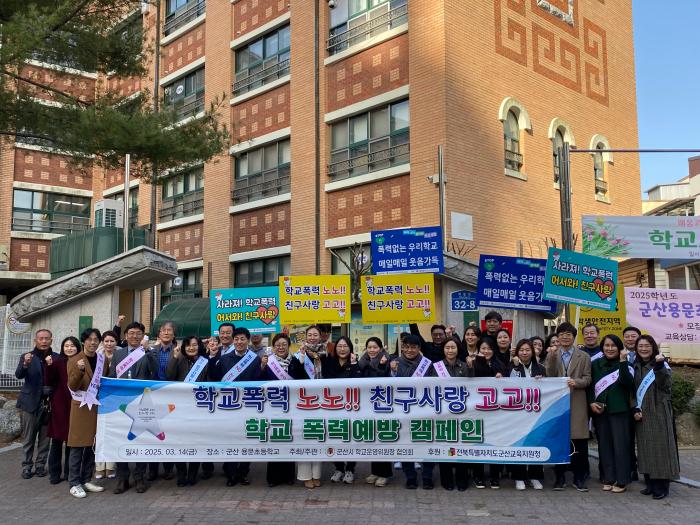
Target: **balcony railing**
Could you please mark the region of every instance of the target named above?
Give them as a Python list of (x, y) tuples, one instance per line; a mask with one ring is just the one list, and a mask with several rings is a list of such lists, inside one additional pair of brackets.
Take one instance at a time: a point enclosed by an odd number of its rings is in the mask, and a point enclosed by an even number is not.
[(163, 199), (159, 214), (159, 218), (163, 221), (168, 221), (183, 217), (195, 215), (203, 212), (204, 206), (203, 191), (198, 191), (192, 194), (182, 197), (177, 197), (173, 199)]
[(236, 74), (237, 78), (233, 84), (232, 89), (234, 96), (242, 94), (271, 82), (287, 75), (290, 73), (290, 60), (287, 59), (279, 62), (275, 62), (271, 65), (267, 65), (261, 70), (247, 76), (243, 71)]
[(595, 190), (596, 194), (602, 195), (606, 195), (608, 191), (608, 182), (604, 180), (599, 179), (595, 179)]
[(520, 171), (523, 164), (523, 155), (518, 152), (507, 149), (505, 149), (505, 160), (506, 168), (516, 171)]
[(174, 104), (175, 109), (178, 121), (180, 121), (190, 117), (193, 117), (204, 110), (204, 92), (202, 91), (184, 98), (184, 102)]
[(41, 232), (47, 233), (67, 234), (88, 229), (90, 228), (90, 219), (87, 217), (61, 216), (63, 220), (33, 219), (14, 217), (12, 219), (12, 225), (11, 230), (16, 231)]
[(166, 16), (163, 30), (165, 35), (168, 35), (201, 15), (205, 13), (205, 0), (193, 0), (174, 12)]
[(406, 23), (408, 19), (408, 9), (407, 0), (394, 0), (386, 4), (379, 6), (365, 14), (353, 19), (342, 25), (331, 29), (327, 43), (327, 48), (329, 55), (333, 55), (351, 46), (359, 43)]
[(329, 175), (333, 181), (341, 180), (391, 167), (409, 163), (410, 154), (410, 144), (407, 133), (404, 139), (400, 143), (393, 146), (329, 164), (327, 169)]
[(232, 193), (232, 200), (234, 205), (247, 203), (265, 198), (279, 195), (290, 192), (290, 165), (289, 164), (278, 167), (277, 169), (259, 174), (236, 179), (234, 183), (235, 187)]
[(172, 289), (169, 291), (161, 293), (161, 308), (170, 303), (179, 300), (197, 298), (202, 298), (202, 288), (200, 284), (199, 286), (186, 286), (181, 289)]

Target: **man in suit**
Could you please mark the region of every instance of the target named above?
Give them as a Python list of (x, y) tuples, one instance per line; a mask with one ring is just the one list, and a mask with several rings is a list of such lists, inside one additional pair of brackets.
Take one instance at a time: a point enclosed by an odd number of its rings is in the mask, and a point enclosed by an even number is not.
[[(24, 379), (24, 383), (21, 389), (16, 406), (20, 410), (23, 452), (22, 471), (22, 477), (27, 480), (35, 474), (39, 477), (44, 477), (46, 473), (46, 463), (48, 456), (50, 440), (47, 436), (48, 414), (44, 415), (46, 405), (49, 395), (44, 389), (44, 369), (46, 357), (51, 356), (55, 361), (59, 356), (51, 350), (52, 334), (49, 329), (39, 329), (35, 334), (33, 350), (21, 356), (15, 374), (18, 379)], [(37, 450), (36, 460), (34, 462), (34, 450), (36, 444)]]
[[(115, 349), (110, 366), (109, 377), (117, 377), (117, 369), (119, 364), (133, 352), (138, 350), (142, 345), (145, 333), (144, 325), (135, 321), (126, 326), (125, 333), (127, 346)], [(145, 352), (142, 357), (135, 362), (127, 369), (123, 371), (120, 377), (126, 379), (154, 380), (156, 375), (158, 365), (155, 354), (144, 348)], [(128, 463), (120, 462), (117, 465), (117, 486), (113, 492), (119, 495), (129, 489), (129, 483), (130, 471)], [(148, 463), (135, 463), (133, 474), (136, 492), (141, 494), (147, 490), (144, 478)]]
[[(588, 405), (586, 391), (591, 382), (591, 358), (585, 351), (576, 348), (575, 341), (577, 330), (571, 323), (565, 322), (558, 327), (556, 332), (560, 346), (557, 351), (548, 353), (545, 363), (547, 377), (567, 377), (571, 393), (570, 402), (571, 464), (574, 480), (573, 486), (580, 492), (588, 492), (584, 479), (588, 470), (588, 439), (589, 435), (588, 422)], [(555, 465), (556, 480), (553, 490), (563, 490), (565, 486), (565, 475), (568, 465)]]

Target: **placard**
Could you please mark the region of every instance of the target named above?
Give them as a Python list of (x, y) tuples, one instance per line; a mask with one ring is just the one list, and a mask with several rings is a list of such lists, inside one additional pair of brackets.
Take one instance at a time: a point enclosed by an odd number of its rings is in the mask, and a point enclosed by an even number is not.
[(626, 304), (627, 320), (629, 324), (636, 326), (652, 335), (657, 343), (690, 344), (700, 343), (700, 291), (696, 290), (653, 289), (643, 288), (626, 288), (624, 292)]
[(364, 324), (395, 324), (429, 322), (434, 322), (436, 305), (435, 301), (434, 278), (433, 274), (401, 274), (397, 275), (370, 275), (362, 276), (362, 316)]
[(351, 288), (349, 275), (323, 275), (319, 276), (284, 276), (279, 278), (280, 314), (280, 323), (287, 324), (349, 323), (351, 319)]
[(479, 263), (478, 284), (478, 301), (480, 307), (504, 308), (554, 312), (556, 305), (549, 301), (544, 301), (543, 292), (545, 276), (546, 260), (520, 257), (509, 257), (489, 255), (481, 255)]
[(371, 245), (373, 273), (379, 275), (397, 273), (444, 273), (442, 229), (440, 226), (376, 231), (371, 232)]
[(211, 290), (209, 294), (210, 299), (211, 325), (212, 335), (218, 335), (218, 327), (225, 322), (233, 323), (237, 327), (245, 327), (252, 333), (275, 333), (279, 331), (279, 288), (274, 286), (254, 287), (219, 289)]

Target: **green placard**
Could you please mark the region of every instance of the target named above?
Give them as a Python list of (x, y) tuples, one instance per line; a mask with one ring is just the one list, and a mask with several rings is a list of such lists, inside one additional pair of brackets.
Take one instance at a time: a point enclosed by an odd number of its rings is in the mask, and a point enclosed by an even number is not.
[(93, 317), (91, 316), (80, 316), (79, 319), (78, 332), (78, 336), (80, 336), (85, 329), (92, 328), (93, 326)]

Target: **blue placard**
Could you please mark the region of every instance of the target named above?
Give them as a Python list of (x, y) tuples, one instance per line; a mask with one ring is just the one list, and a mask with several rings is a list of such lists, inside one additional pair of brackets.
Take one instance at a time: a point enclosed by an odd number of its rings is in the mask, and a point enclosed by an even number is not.
[(606, 258), (555, 248), (549, 248), (548, 254), (544, 292), (546, 298), (560, 302), (596, 308), (609, 311), (616, 310), (616, 297), (618, 270), (618, 262)]
[(211, 290), (210, 295), (211, 325), (212, 335), (218, 335), (218, 327), (225, 322), (233, 323), (237, 327), (247, 328), (251, 333), (275, 333), (279, 331), (279, 287), (275, 286), (261, 287), (235, 288)]
[(371, 232), (371, 248), (373, 273), (377, 275), (397, 273), (444, 273), (442, 230), (441, 226), (431, 227), (375, 231)]
[(486, 255), (481, 255), (479, 264), (478, 283), (478, 302), (480, 307), (490, 307), (555, 312), (556, 305), (552, 302), (544, 300), (543, 290), (545, 279), (546, 260), (529, 258)]
[(451, 311), (456, 312), (465, 312), (478, 311), (478, 305), (477, 296), (475, 292), (464, 290), (460, 290), (451, 293)]

